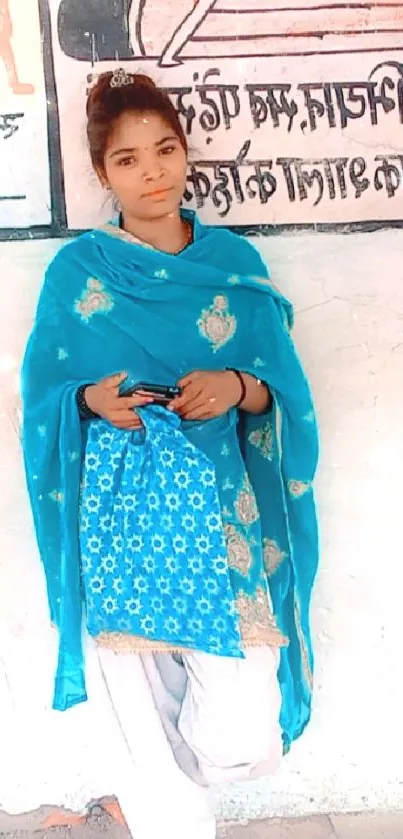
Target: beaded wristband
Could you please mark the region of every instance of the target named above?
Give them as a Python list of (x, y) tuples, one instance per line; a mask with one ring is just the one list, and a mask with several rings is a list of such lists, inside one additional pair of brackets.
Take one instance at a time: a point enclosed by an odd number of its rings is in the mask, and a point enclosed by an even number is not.
[(87, 387), (91, 386), (91, 382), (80, 386), (77, 390), (76, 395), (76, 401), (81, 420), (88, 420), (95, 419), (99, 418), (99, 415), (90, 409), (86, 402), (85, 395), (85, 391)]

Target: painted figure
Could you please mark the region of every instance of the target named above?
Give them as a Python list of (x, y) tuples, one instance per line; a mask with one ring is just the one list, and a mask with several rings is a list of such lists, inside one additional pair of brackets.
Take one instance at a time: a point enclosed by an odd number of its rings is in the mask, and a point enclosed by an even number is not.
[(13, 30), (8, 0), (0, 0), (0, 57), (4, 63), (7, 75), (9, 85), (13, 93), (21, 95), (32, 94), (35, 88), (30, 84), (20, 82), (18, 75), (12, 43)]
[[(257, 4), (241, 0), (175, 0), (167, 4), (157, 0), (114, 0), (113, 4), (105, 0), (61, 0), (58, 25), (61, 48), (69, 56), (94, 63), (107, 60), (154, 59), (162, 66), (170, 67), (192, 59), (284, 55), (331, 51), (343, 53), (362, 47), (364, 51), (378, 45), (382, 47), (400, 48), (403, 5), (397, 2), (390, 8), (379, 0), (363, 0), (351, 6), (338, 0), (333, 3), (331, 15), (326, 7), (318, 6), (316, 0), (305, 0), (302, 8), (298, 0), (291, 0), (285, 8), (283, 4), (260, 4), (263, 8), (252, 8)], [(376, 39), (368, 48), (368, 35)], [(354, 34), (354, 47), (351, 39)]]
[[(202, 24), (208, 14), (216, 4), (217, 0), (187, 0), (175, 4), (174, 9), (169, 8), (169, 20), (172, 30), (167, 32), (164, 25), (161, 32), (163, 39), (158, 37), (158, 30), (155, 5), (151, 0), (132, 0), (129, 16), (129, 29), (132, 48), (135, 55), (143, 54), (155, 56), (159, 53), (161, 66), (170, 66), (180, 63), (179, 55), (182, 48)], [(145, 30), (148, 28), (152, 34), (149, 44), (144, 44), (145, 38)]]
[(159, 59), (161, 64), (168, 66), (179, 63), (179, 54), (181, 49), (198, 29), (215, 5), (217, 0), (178, 0), (174, 3), (162, 7), (159, 0), (116, 0), (112, 9), (106, 0), (61, 0), (58, 15), (58, 34), (61, 48), (65, 54), (77, 60), (96, 62), (114, 59), (138, 59), (143, 57)]
[(160, 63), (166, 67), (179, 62), (177, 56), (184, 45), (200, 26), (208, 14), (216, 4), (217, 0), (194, 0), (193, 4), (193, 8), (185, 18), (179, 28), (176, 30), (171, 39), (167, 44), (161, 56)]

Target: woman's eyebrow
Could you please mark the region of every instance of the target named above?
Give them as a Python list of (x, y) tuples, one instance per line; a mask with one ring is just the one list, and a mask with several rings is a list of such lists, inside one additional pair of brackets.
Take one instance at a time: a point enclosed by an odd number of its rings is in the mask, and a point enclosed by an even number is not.
[[(122, 148), (114, 151), (110, 153), (109, 157), (113, 157), (123, 153), (133, 153), (138, 151), (138, 148), (134, 147), (130, 148)], [(160, 140), (155, 143), (155, 146), (158, 147), (168, 141), (173, 141), (173, 140), (177, 141), (178, 139), (176, 135), (169, 135), (164, 137)]]

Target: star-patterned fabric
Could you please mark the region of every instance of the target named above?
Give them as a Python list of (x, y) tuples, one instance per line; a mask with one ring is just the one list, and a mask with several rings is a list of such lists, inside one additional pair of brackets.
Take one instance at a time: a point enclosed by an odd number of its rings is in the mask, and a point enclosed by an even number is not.
[(178, 417), (157, 406), (142, 412), (144, 430), (128, 433), (115, 431), (105, 422), (92, 423), (86, 444), (80, 511), (81, 560), (85, 593), (88, 631), (95, 636), (102, 632), (122, 632), (216, 654), (242, 657), (239, 620), (229, 574), (226, 546), (214, 466), (204, 454), (189, 442), (180, 430)]

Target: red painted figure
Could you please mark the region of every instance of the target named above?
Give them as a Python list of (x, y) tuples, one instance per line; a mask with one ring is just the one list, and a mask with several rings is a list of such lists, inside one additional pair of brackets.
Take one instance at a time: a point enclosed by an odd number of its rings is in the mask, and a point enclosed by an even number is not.
[(25, 95), (34, 93), (34, 87), (30, 84), (25, 84), (19, 81), (16, 65), (12, 43), (12, 34), (13, 36), (12, 24), (8, 0), (0, 0), (0, 58), (4, 63), (10, 88), (16, 94)]

